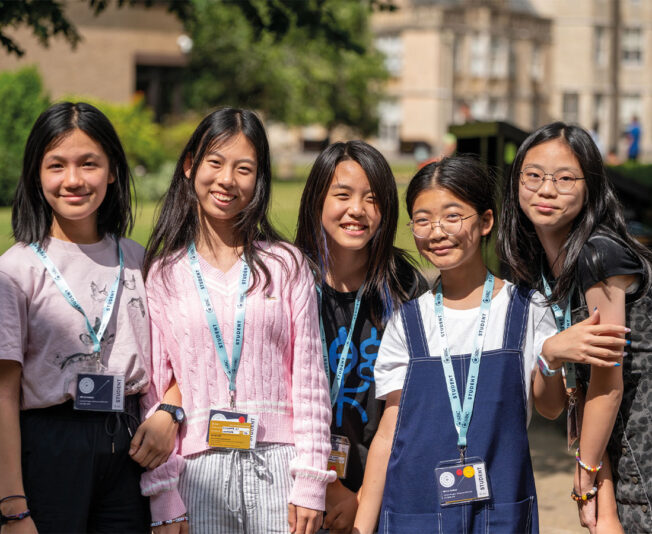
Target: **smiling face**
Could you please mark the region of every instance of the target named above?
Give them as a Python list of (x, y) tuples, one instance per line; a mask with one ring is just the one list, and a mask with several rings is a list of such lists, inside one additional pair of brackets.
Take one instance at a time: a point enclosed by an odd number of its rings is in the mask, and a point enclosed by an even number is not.
[[(200, 218), (207, 217), (214, 224), (226, 223), (232, 227), (235, 218), (249, 203), (253, 197), (255, 189), (257, 173), (257, 160), (255, 148), (246, 136), (242, 134), (238, 134), (217, 146), (209, 147), (195, 174), (194, 185), (198, 200), (198, 207)], [(184, 166), (186, 177), (190, 178), (191, 174), (192, 161), (188, 159)]]
[[(550, 179), (546, 179), (538, 191), (534, 192), (526, 188), (521, 181), (519, 185), (519, 204), (525, 215), (533, 224), (538, 235), (549, 233), (562, 236), (566, 236), (570, 230), (574, 220), (580, 213), (584, 204), (587, 193), (585, 180), (577, 180), (572, 188), (568, 193), (560, 194)], [(538, 168), (547, 174), (553, 174), (563, 170), (571, 171), (576, 177), (583, 177), (583, 172), (577, 158), (567, 144), (562, 139), (554, 139), (535, 146), (527, 151), (520, 170), (530, 167)]]
[(455, 268), (465, 264), (470, 260), (479, 257), (481, 262), (481, 245), (482, 237), (489, 235), (493, 226), (493, 214), (491, 210), (478, 214), (473, 206), (443, 187), (436, 186), (424, 190), (416, 196), (412, 209), (412, 220), (426, 219), (435, 223), (458, 218), (467, 218), (462, 221), (461, 228), (455, 235), (448, 235), (444, 233), (439, 225), (435, 225), (427, 238), (415, 238), (416, 247), (422, 255), (437, 268), (443, 271)]
[(322, 225), (326, 234), (329, 251), (337, 255), (338, 249), (347, 250), (361, 250), (366, 247), (379, 228), (381, 218), (381, 214), (378, 208), (366, 174), (363, 169), (357, 162), (350, 160), (339, 162), (336, 168), (325, 198), (322, 210)]
[(40, 171), (41, 186), (46, 200), (53, 210), (52, 237), (67, 240), (72, 227), (90, 234), (97, 235), (97, 212), (106, 195), (108, 184), (113, 183), (114, 178), (110, 171), (109, 159), (101, 146), (80, 129), (74, 129), (46, 151), (41, 162)]

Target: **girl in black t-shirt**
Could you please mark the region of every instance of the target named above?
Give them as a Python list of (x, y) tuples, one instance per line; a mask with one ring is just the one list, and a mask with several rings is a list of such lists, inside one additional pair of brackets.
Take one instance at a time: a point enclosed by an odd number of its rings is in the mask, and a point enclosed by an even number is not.
[[(542, 127), (525, 140), (517, 153), (505, 191), (503, 216), (499, 233), (499, 245), (504, 259), (509, 262), (515, 281), (545, 291), (562, 324), (567, 309), (573, 308), (572, 325), (554, 338), (560, 357), (541, 366), (544, 376), (556, 372), (564, 360), (591, 365), (579, 365), (576, 371), (578, 386), (584, 384), (586, 392), (573, 491), (579, 506), (580, 521), (593, 533), (648, 532), (652, 522), (652, 455), (648, 447), (652, 441), (652, 429), (649, 423), (652, 362), (652, 339), (651, 254), (627, 233), (621, 207), (612, 191), (598, 150), (588, 133), (579, 127), (558, 122)], [(631, 328), (626, 341), (605, 337), (589, 358), (575, 358), (581, 344), (595, 343), (607, 323)], [(560, 405), (567, 400), (560, 395)]]
[(318, 280), (325, 366), (330, 380), (333, 417), (331, 428), (334, 452), (330, 466), (338, 471), (339, 479), (328, 487), (324, 527), (332, 532), (350, 533), (357, 508), (357, 493), (361, 485), (367, 452), (382, 413), (382, 402), (375, 399), (373, 368), (384, 326), (396, 307), (427, 290), (427, 285), (404, 252), (393, 246), (398, 218), (398, 194), (393, 174), (383, 155), (364, 141), (331, 144), (318, 157), (310, 173), (302, 196), (295, 243), (311, 261)]

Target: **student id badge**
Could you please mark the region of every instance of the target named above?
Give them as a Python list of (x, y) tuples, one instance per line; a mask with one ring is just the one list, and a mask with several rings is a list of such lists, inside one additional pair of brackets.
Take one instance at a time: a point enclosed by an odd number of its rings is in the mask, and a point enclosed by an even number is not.
[(250, 414), (234, 412), (229, 410), (211, 410), (208, 427), (207, 442), (210, 447), (236, 449), (254, 449), (256, 444), (256, 440), (258, 428), (258, 416)]
[(121, 374), (81, 372), (76, 375), (76, 392), (74, 406), (76, 410), (113, 412), (122, 412), (124, 409), (125, 387), (125, 377)]
[(471, 502), (487, 500), (491, 497), (485, 462), (480, 457), (470, 457), (461, 463), (459, 459), (441, 462), (435, 470), (435, 477), (441, 506), (444, 507)]
[(345, 436), (331, 435), (331, 452), (328, 461), (328, 470), (335, 471), (339, 479), (345, 479), (346, 475), (350, 448), (350, 440)]

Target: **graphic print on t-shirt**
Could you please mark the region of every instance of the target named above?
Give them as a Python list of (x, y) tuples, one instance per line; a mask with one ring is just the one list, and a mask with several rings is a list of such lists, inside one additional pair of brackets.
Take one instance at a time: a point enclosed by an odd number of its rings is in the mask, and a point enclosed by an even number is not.
[[(365, 339), (361, 339), (360, 348), (352, 341), (349, 347), (346, 366), (344, 372), (345, 379), (339, 391), (335, 406), (335, 425), (341, 428), (345, 403), (349, 404), (359, 412), (362, 422), (367, 423), (369, 418), (366, 409), (356, 398), (369, 390), (374, 381), (373, 372), (374, 365), (380, 344), (380, 340), (375, 327), (371, 327), (370, 335)], [(335, 375), (341, 356), (341, 352), (346, 340), (349, 331), (344, 327), (339, 327), (337, 336), (331, 343), (329, 347), (329, 363), (331, 376)], [(349, 376), (354, 368), (359, 380), (348, 380)]]

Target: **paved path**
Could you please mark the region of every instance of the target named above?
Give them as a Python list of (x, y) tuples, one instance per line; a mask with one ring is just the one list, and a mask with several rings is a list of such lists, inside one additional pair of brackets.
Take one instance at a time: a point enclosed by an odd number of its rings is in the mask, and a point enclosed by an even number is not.
[(578, 518), (576, 504), (570, 499), (570, 493), (572, 486), (575, 460), (573, 453), (567, 451), (565, 431), (565, 422), (546, 420), (534, 414), (529, 429), (529, 438), (539, 505), (540, 527), (541, 534), (588, 534), (588, 530), (580, 526)]

